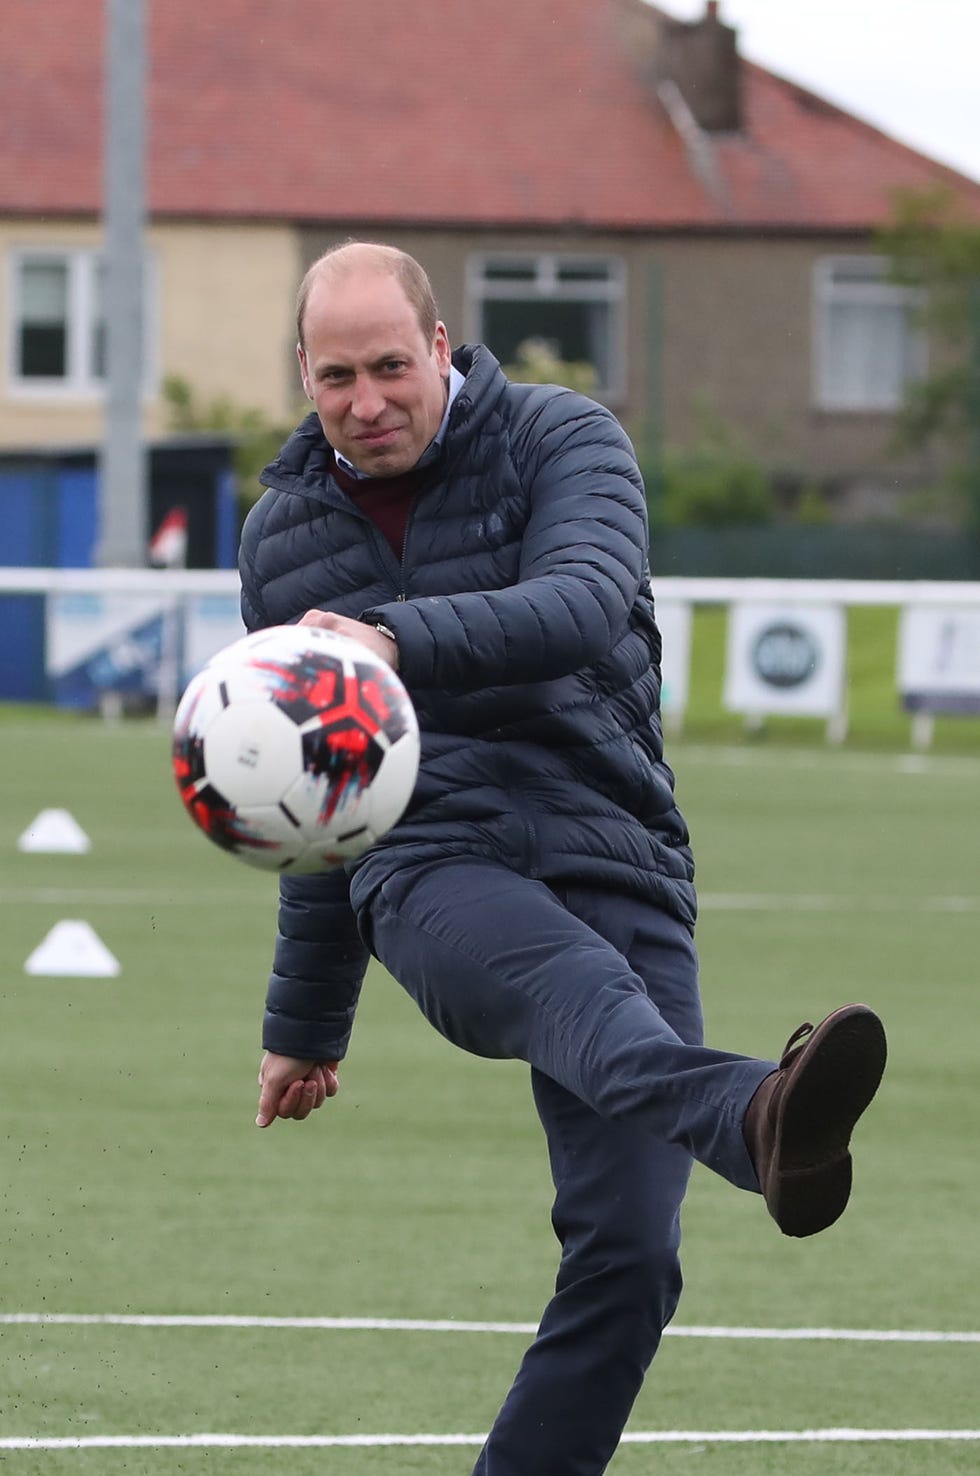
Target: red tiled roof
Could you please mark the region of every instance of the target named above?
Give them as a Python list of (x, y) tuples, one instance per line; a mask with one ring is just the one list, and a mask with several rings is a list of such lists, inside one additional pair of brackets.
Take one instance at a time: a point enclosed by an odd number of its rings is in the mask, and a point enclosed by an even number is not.
[[(744, 129), (713, 137), (714, 183), (706, 182), (635, 60), (636, 30), (656, 23), (644, 0), (262, 0), (150, 0), (148, 202), (154, 215), (358, 222), (576, 226), (624, 229), (866, 229), (888, 217), (893, 190), (946, 182), (980, 218), (980, 187), (775, 75), (743, 61)], [(0, 212), (57, 216), (98, 213), (101, 205), (103, 0), (5, 0), (0, 73)]]

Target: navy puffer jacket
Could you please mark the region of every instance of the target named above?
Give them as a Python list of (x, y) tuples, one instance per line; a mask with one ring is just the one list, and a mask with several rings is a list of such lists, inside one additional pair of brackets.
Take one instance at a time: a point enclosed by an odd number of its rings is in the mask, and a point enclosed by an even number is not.
[(248, 629), (294, 621), (312, 607), (382, 622), (398, 637), (399, 671), (416, 707), (423, 740), (419, 780), (406, 817), (360, 861), (327, 876), (282, 878), (279, 929), (263, 1034), (266, 1049), (310, 1059), (339, 1059), (344, 1053), (369, 952), (371, 899), (392, 871), (422, 861), (477, 854), (547, 882), (607, 887), (648, 899), (692, 927), (695, 919), (693, 868), (686, 827), (675, 805), (672, 774), (662, 759), (659, 644), (649, 577), (646, 508), (641, 479), (628, 438), (609, 411), (570, 390), (509, 383), (486, 347), (458, 349), (453, 361), (467, 378), (453, 404), (445, 440), (412, 504), (401, 564), (382, 535), (331, 476), (332, 454), (315, 415), (308, 416), (261, 478), (268, 489), (246, 519), (240, 553), (243, 616)]

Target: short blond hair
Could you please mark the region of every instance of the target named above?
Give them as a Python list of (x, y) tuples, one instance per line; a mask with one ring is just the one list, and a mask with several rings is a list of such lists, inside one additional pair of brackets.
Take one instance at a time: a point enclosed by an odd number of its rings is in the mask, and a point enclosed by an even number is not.
[(395, 277), (413, 308), (426, 343), (433, 343), (439, 312), (428, 275), (419, 263), (406, 252), (385, 244), (350, 240), (330, 249), (314, 261), (305, 274), (297, 295), (296, 312), (297, 341), (304, 347), (304, 324), (311, 289), (320, 279), (341, 280), (362, 267)]

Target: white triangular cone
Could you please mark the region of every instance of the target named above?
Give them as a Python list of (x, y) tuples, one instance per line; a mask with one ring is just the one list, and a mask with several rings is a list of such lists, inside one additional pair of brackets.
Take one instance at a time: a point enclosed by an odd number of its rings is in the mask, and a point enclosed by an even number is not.
[(83, 853), (89, 851), (91, 843), (88, 836), (70, 813), (64, 809), (44, 809), (18, 838), (18, 849), (27, 852), (44, 852)]
[(62, 920), (54, 926), (25, 962), (24, 969), (27, 974), (38, 975), (76, 977), (111, 977), (120, 974), (120, 964), (87, 922), (78, 920)]

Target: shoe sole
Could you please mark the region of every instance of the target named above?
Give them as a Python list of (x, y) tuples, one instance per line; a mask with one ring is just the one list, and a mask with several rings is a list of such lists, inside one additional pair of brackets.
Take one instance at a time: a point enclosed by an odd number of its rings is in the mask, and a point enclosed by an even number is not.
[(864, 1005), (849, 1005), (827, 1017), (802, 1048), (799, 1062), (789, 1068), (794, 1073), (781, 1102), (777, 1130), (781, 1149), (770, 1176), (769, 1208), (781, 1230), (788, 1236), (803, 1237), (817, 1233), (837, 1221), (847, 1205), (852, 1185), (852, 1162), (848, 1147), (854, 1127), (876, 1093), (884, 1071), (887, 1053), (884, 1029), (878, 1017)]

